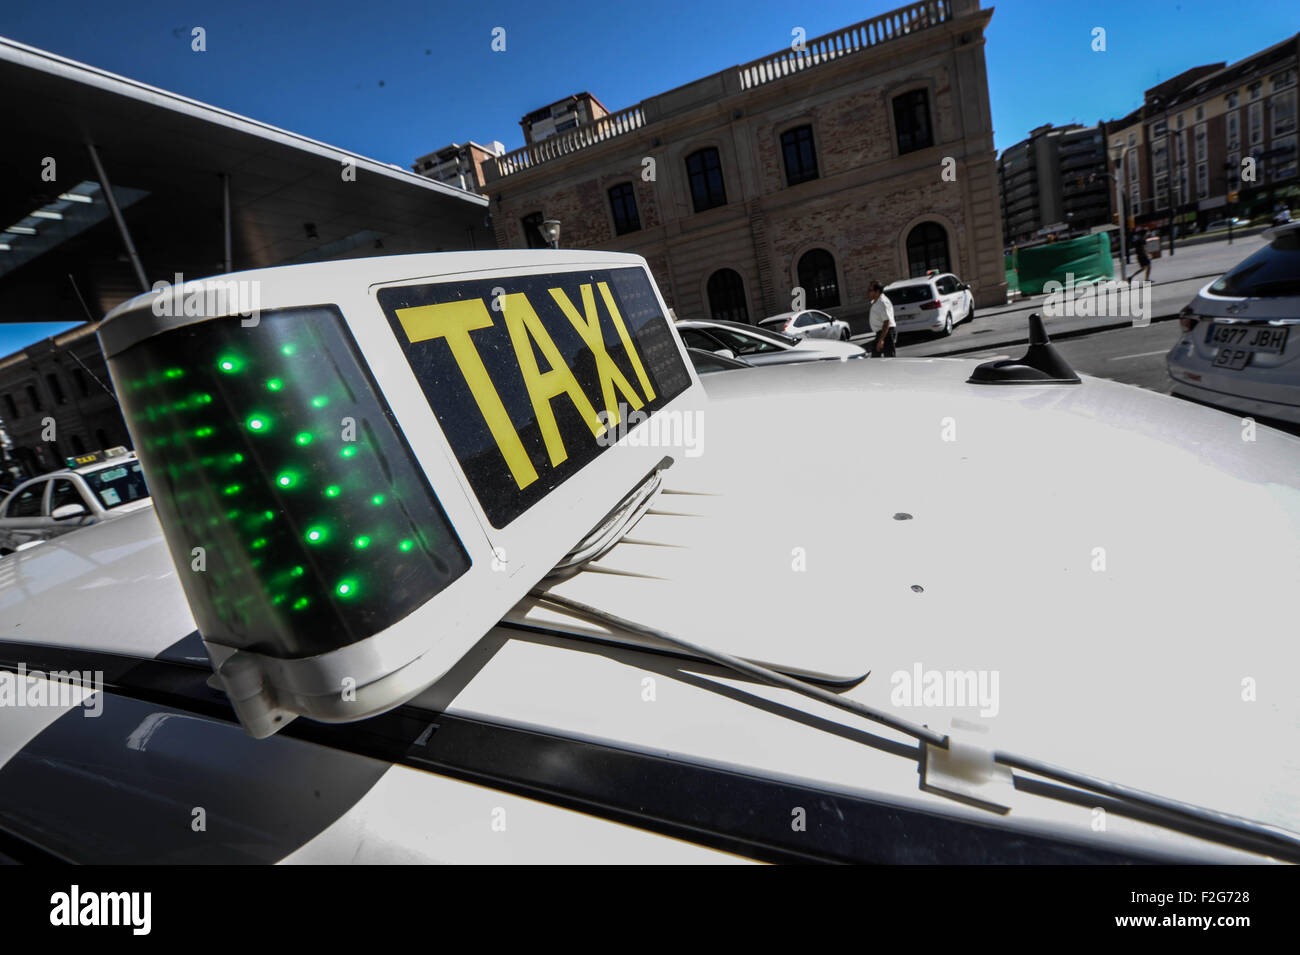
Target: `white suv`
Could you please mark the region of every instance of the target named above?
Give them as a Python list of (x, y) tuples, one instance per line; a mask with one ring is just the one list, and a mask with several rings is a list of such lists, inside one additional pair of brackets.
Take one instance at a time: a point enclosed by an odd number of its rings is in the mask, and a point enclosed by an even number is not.
[(950, 334), (954, 326), (962, 321), (974, 319), (975, 311), (973, 296), (969, 286), (950, 273), (938, 273), (894, 282), (886, 287), (883, 294), (888, 297), (893, 307), (896, 326), (899, 333), (925, 331)]
[(1203, 289), (1180, 315), (1183, 334), (1166, 357), (1175, 395), (1228, 409), (1239, 414), (1300, 424), (1300, 303), (1300, 221), (1269, 229), (1263, 234), (1269, 243)]

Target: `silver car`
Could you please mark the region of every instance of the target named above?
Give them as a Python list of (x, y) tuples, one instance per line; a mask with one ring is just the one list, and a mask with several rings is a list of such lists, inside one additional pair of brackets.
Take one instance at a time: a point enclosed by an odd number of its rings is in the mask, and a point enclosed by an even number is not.
[(836, 319), (824, 312), (815, 310), (801, 310), (780, 313), (761, 320), (759, 326), (770, 331), (779, 332), (794, 338), (815, 338), (848, 341), (850, 336), (849, 326), (846, 322)]
[(17, 486), (0, 505), (0, 556), (88, 525), (114, 518), (152, 505), (141, 466), (135, 454), (121, 453), (82, 467), (53, 472), (29, 480)]
[(1182, 334), (1168, 354), (1167, 365), (1176, 395), (1243, 415), (1300, 426), (1300, 296), (1300, 222), (1272, 228), (1264, 233), (1268, 243), (1222, 276), (1204, 287), (1180, 315)]
[(675, 326), (688, 349), (696, 349), (730, 358), (739, 358), (751, 365), (781, 364), (832, 359), (865, 357), (865, 350), (860, 346), (847, 342), (809, 338), (799, 339), (763, 328), (730, 322), (706, 320), (685, 320), (676, 322)]

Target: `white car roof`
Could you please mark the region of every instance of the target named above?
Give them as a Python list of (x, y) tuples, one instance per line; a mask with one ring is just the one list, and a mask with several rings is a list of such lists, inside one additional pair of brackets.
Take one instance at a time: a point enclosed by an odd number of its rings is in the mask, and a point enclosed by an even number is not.
[[(995, 748), (1300, 831), (1300, 772), (1285, 760), (1261, 757), (1300, 749), (1300, 699), (1274, 686), (1265, 705), (1242, 704), (1239, 681), (1300, 669), (1300, 643), (1276, 639), (1278, 621), (1289, 619), (1300, 546), (1293, 530), (1300, 511), (1300, 440), (1266, 428), (1246, 447), (1234, 417), (1112, 382), (1086, 378), (1082, 386), (979, 387), (965, 382), (974, 363), (949, 358), (816, 364), (739, 371), (709, 379), (709, 453), (683, 459), (665, 474), (672, 507), (643, 517), (630, 538), (551, 591), (742, 657), (801, 673), (862, 680), (842, 695)], [(625, 686), (651, 664), (617, 651), (583, 653), (503, 628), (493, 633), (501, 647), (462, 686), (446, 711), (849, 792), (863, 791), (935, 811), (987, 821), (989, 814), (917, 789), (916, 763), (888, 749), (907, 740), (888, 728), (868, 728), (886, 746), (874, 749), (661, 675), (655, 712)], [(192, 625), (151, 511), (57, 539), (18, 557), (12, 583), (0, 596), (0, 639), (53, 639), (148, 656), (186, 635)], [(910, 708), (897, 702), (898, 676), (934, 668), (999, 674), (1001, 698), (998, 715), (984, 718), (967, 707)], [(871, 505), (857, 509), (856, 533), (845, 533), (841, 495), (814, 495), (787, 509), (770, 507), (770, 488), (799, 480), (813, 460), (844, 487), (872, 486)], [(1011, 792), (1013, 818), (1026, 824), (1069, 827), (1087, 839), (1091, 811)], [(874, 423), (870, 453), (809, 426), (830, 401)], [(130, 606), (159, 606), (159, 614), (65, 634), (65, 623), (116, 604), (114, 577), (131, 591)], [(752, 696), (842, 722), (843, 715), (782, 691), (710, 677)], [(1208, 498), (1233, 500), (1252, 517), (1239, 523), (1188, 520)], [(1188, 591), (1209, 567), (1223, 592), (1253, 594), (1251, 602), (1198, 600)], [(1112, 817), (1104, 843), (1120, 832), (1170, 848), (1176, 838)], [(564, 616), (524, 601), (508, 618), (549, 628)], [(960, 441), (917, 442), (915, 436), (952, 414)], [(807, 573), (791, 573), (791, 547), (807, 554)], [(609, 633), (568, 621), (568, 629), (608, 639)], [(120, 547), (132, 557), (115, 565), (105, 559)], [(1150, 507), (1150, 486), (1161, 487), (1162, 507)], [(1095, 570), (1098, 546), (1109, 555), (1106, 569)], [(1115, 626), (1118, 612), (1144, 629)], [(719, 592), (736, 594), (717, 615)]]

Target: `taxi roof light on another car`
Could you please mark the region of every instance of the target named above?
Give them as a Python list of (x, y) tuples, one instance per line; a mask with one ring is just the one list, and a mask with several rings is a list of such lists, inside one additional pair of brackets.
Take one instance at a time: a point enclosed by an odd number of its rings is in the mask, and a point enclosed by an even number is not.
[[(671, 450), (603, 439), (611, 426), (693, 404), (701, 393), (642, 258), (609, 253), (497, 252), (410, 256), (277, 268), (220, 279), (259, 282), (262, 309), (253, 323), (229, 314), (161, 314), (156, 304), (180, 297), (176, 288), (136, 298), (107, 316), (100, 335), (182, 584), (220, 680), (249, 733), (268, 736), (298, 714), (331, 721), (359, 719), (404, 702), (438, 678), (642, 483), (672, 461)], [(182, 289), (203, 301), (208, 282)]]

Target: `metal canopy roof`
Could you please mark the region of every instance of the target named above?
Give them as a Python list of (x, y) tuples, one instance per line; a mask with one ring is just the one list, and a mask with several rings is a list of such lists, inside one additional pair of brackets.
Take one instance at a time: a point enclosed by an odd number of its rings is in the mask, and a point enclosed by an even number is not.
[[(0, 37), (0, 127), (5, 130), (6, 148), (0, 152), (0, 229), (35, 229), (0, 235), (0, 296), (0, 322), (85, 320), (70, 274), (95, 319), (142, 289), (101, 191), (82, 184), (99, 182), (86, 142), (93, 143), (117, 197), (149, 283), (171, 280), (178, 271), (188, 280), (224, 271), (223, 174), (230, 176), (233, 268), (252, 269), (291, 262), (382, 254), (492, 247), (485, 199), (402, 169), (10, 40)], [(72, 208), (58, 198), (80, 186), (98, 205), (76, 208), (83, 218), (76, 228), (41, 211)], [(7, 256), (31, 242), (44, 242), (44, 251), (28, 247), (22, 261)], [(55, 160), (55, 181), (42, 179), (47, 157)], [(343, 180), (344, 161), (355, 163), (355, 181)]]

